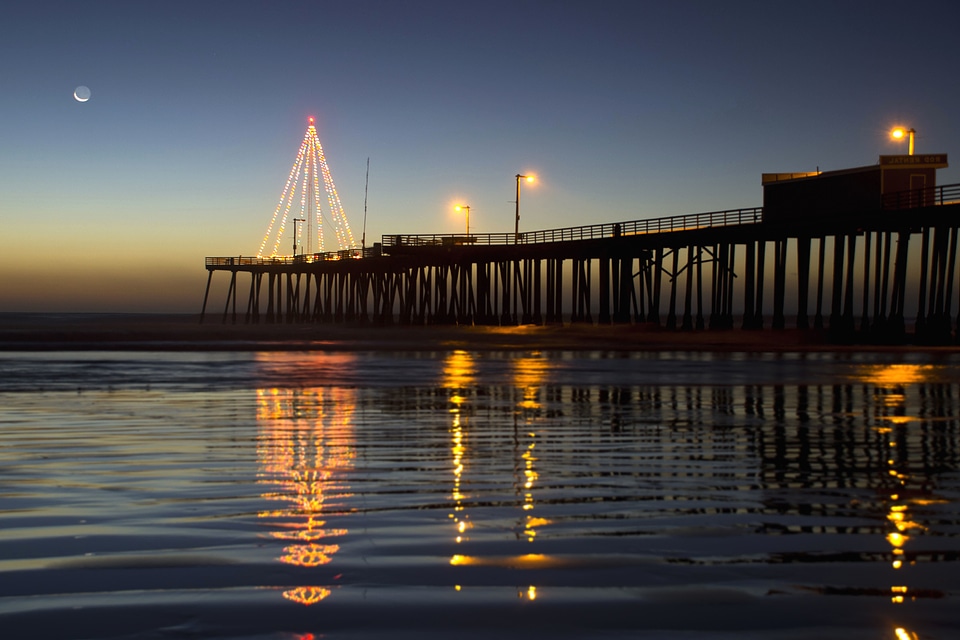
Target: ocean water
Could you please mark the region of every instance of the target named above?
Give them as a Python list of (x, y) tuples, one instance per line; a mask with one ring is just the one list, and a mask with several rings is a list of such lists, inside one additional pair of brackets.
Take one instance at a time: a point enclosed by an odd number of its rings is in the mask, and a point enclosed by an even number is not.
[(960, 355), (911, 353), (829, 354), (354, 352), (69, 352), (0, 354), (0, 631), (4, 639), (221, 638), (308, 640), (323, 638), (846, 638), (956, 638), (960, 619)]

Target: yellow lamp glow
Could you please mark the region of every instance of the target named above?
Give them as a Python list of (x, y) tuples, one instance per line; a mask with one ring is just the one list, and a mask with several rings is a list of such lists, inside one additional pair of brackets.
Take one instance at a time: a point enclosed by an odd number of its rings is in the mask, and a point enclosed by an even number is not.
[(897, 140), (902, 140), (905, 136), (908, 137), (908, 155), (914, 155), (914, 146), (915, 130), (911, 128), (906, 129), (902, 127), (896, 127), (891, 132), (891, 137)]
[(466, 213), (466, 235), (469, 236), (470, 234), (470, 211), (471, 207), (468, 205), (456, 205), (454, 210), (458, 212), (465, 211)]
[(520, 188), (521, 180), (525, 180), (526, 182), (531, 183), (535, 181), (535, 176), (532, 174), (528, 175), (516, 174), (516, 194), (515, 231), (515, 235), (514, 239), (515, 243), (519, 243), (519, 226), (520, 214), (519, 210), (520, 198)]

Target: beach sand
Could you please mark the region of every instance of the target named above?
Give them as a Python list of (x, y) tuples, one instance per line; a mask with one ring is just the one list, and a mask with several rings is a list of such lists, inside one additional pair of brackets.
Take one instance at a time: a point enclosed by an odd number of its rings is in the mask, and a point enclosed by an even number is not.
[[(780, 351), (919, 350), (916, 346), (840, 345), (831, 343), (827, 331), (790, 329), (685, 331), (668, 329), (650, 324), (610, 325), (570, 324), (561, 325), (485, 326), (433, 325), (429, 326), (312, 324), (231, 324), (209, 319), (202, 323), (197, 315), (121, 314), (0, 314), (0, 351), (77, 350), (410, 350), (455, 349), (483, 350), (721, 351), (776, 352)], [(955, 347), (926, 347), (922, 350), (959, 350)]]

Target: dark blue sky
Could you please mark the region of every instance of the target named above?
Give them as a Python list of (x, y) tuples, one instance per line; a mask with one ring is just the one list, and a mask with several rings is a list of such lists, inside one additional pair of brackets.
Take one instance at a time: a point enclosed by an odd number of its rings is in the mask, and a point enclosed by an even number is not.
[[(760, 173), (842, 168), (876, 163), (878, 154), (906, 152), (886, 135), (893, 124), (904, 123), (918, 130), (917, 152), (955, 152), (960, 146), (956, 115), (960, 89), (952, 78), (960, 55), (954, 31), (960, 11), (954, 2), (579, 2), (549, 1), (473, 2), (50, 2), (39, 0), (0, 8), (0, 208), (3, 219), (0, 270), (19, 274), (0, 291), (0, 309), (196, 310), (204, 281), (203, 256), (254, 254), (276, 205), (310, 116), (316, 116), (320, 140), (355, 236), (362, 234), (365, 165), (371, 159), (367, 245), (386, 233), (458, 232), (464, 223), (452, 205), (470, 203), (472, 231), (492, 232), (512, 230), (514, 173), (533, 172), (540, 178), (522, 194), (522, 228), (537, 229), (761, 205)], [(77, 265), (67, 277), (51, 265), (24, 266), (36, 255), (52, 255)], [(77, 85), (89, 86), (93, 97), (82, 105), (71, 98)], [(940, 171), (940, 183), (960, 182), (954, 167)], [(88, 282), (104, 283), (95, 293), (77, 294)]]

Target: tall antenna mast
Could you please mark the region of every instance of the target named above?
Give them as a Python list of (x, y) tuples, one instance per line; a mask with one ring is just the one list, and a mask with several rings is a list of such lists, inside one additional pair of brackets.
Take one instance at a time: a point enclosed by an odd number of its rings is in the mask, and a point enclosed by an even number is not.
[(362, 249), (365, 249), (365, 232), (367, 212), (367, 195), (369, 179), (369, 164), (370, 160), (368, 156), (366, 166), (365, 192), (364, 199), (364, 213), (362, 234), (361, 243)]

